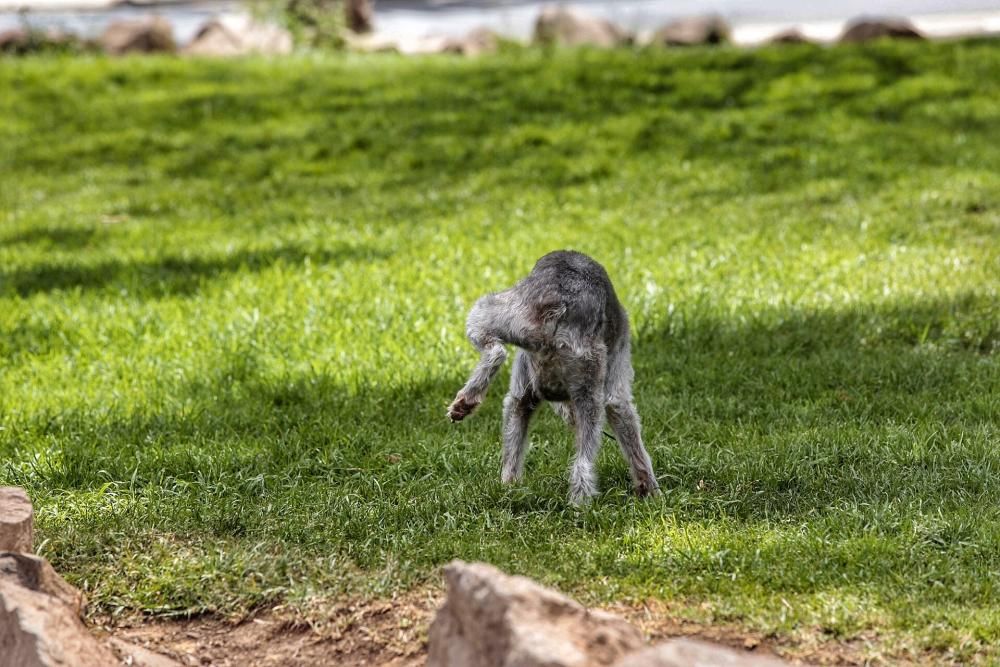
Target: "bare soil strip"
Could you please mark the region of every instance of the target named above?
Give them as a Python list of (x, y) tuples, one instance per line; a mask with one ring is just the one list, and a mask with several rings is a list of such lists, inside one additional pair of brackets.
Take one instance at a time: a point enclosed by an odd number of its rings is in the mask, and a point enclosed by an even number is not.
[[(416, 667), (426, 663), (428, 627), (443, 599), (443, 591), (425, 589), (387, 600), (352, 600), (305, 611), (278, 607), (260, 612), (238, 623), (215, 618), (197, 618), (185, 620), (155, 620), (134, 618), (111, 625), (102, 624), (101, 632), (171, 657), (186, 665), (209, 665), (220, 667), (334, 666), (349, 667), (373, 666)], [(732, 625), (704, 625), (676, 618), (664, 603), (651, 602), (640, 605), (618, 604), (603, 608), (636, 623), (653, 642), (675, 636), (692, 636), (759, 653), (775, 654), (791, 660), (824, 665), (888, 664), (875, 650), (876, 642), (860, 639), (844, 642), (817, 639), (795, 645)], [(914, 664), (895, 655), (891, 664)]]

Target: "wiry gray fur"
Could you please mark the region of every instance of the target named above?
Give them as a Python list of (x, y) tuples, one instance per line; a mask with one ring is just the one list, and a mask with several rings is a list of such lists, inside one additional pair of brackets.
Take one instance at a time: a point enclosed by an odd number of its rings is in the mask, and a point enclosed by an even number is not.
[(570, 471), (570, 500), (575, 503), (585, 502), (597, 492), (594, 464), (600, 447), (604, 416), (611, 424), (630, 470), (636, 491), (641, 497), (659, 491), (649, 455), (642, 444), (639, 418), (632, 397), (633, 371), (630, 358), (630, 336), (627, 316), (603, 267), (588, 256), (573, 251), (555, 251), (540, 258), (529, 275), (508, 290), (484, 296), (475, 303), (467, 319), (467, 336), (480, 353), (480, 361), (447, 411), (451, 421), (461, 421), (482, 403), (489, 385), (508, 356), (503, 344), (517, 345), (509, 392), (504, 400), (502, 481), (509, 484), (522, 476), (529, 421), (542, 401), (551, 401), (556, 410), (575, 431), (576, 453)]

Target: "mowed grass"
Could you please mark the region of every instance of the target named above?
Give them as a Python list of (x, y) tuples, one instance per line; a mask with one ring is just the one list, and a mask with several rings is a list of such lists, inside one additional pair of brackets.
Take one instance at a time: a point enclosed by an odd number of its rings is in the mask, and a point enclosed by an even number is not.
[[(864, 652), (960, 660), (1000, 658), (1000, 197), (1000, 41), (950, 43), (602, 53), (515, 51), (483, 60), (317, 57), (241, 61), (60, 59), (0, 60), (0, 483), (26, 486), (36, 503), (39, 549), (104, 612), (240, 614), (262, 605), (394, 592), (438, 581), (438, 567), (453, 558), (480, 559), (545, 581), (589, 601), (660, 599), (679, 617), (770, 633), (788, 647), (847, 641)], [(605, 263), (633, 320), (637, 403), (664, 494), (645, 503), (631, 496), (626, 465), (610, 441), (599, 458), (601, 496), (581, 511), (566, 502), (571, 436), (550, 410), (535, 419), (524, 483), (505, 489), (498, 481), (502, 376), (479, 414), (458, 426), (447, 423), (443, 411), (477, 359), (463, 337), (465, 313), (477, 295), (511, 285), (545, 251), (578, 248)]]

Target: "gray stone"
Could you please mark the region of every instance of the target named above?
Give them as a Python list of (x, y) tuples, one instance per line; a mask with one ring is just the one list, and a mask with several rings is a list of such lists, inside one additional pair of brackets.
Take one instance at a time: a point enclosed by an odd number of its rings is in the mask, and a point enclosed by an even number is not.
[(579, 604), (524, 577), (507, 575), (487, 564), (456, 561), (445, 568), (448, 590), (446, 602), (438, 612), (430, 628), (428, 667), (594, 667), (612, 665), (618, 658), (644, 645), (643, 637), (637, 629), (618, 617), (603, 612), (588, 610)]
[(630, 35), (610, 21), (580, 13), (563, 6), (550, 5), (542, 8), (541, 12), (536, 20), (534, 31), (534, 39), (535, 43), (562, 46), (578, 46), (587, 45), (608, 48), (629, 43), (631, 39)]
[(12, 551), (29, 553), (33, 551), (33, 510), (31, 502), (26, 492), (18, 487), (0, 487), (0, 551)]
[(908, 20), (901, 18), (880, 18), (860, 17), (849, 22), (839, 39), (843, 43), (860, 43), (882, 38), (924, 39), (923, 35)]
[(613, 667), (785, 667), (789, 664), (775, 657), (752, 654), (746, 651), (740, 651), (703, 641), (686, 638), (678, 638), (632, 653), (615, 663)]

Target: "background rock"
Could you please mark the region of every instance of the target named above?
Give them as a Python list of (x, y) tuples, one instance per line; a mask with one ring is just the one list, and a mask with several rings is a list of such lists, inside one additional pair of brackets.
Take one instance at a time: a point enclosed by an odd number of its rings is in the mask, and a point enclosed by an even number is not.
[(374, 16), (371, 0), (345, 0), (344, 6), (346, 27), (351, 31), (355, 33), (363, 33), (372, 32)]
[[(0, 53), (13, 53), (20, 54), (28, 51), (30, 43), (30, 35), (28, 31), (22, 28), (15, 28), (7, 30), (0, 31)], [(5, 536), (0, 531), (0, 541)]]
[(547, 6), (542, 8), (534, 26), (534, 43), (564, 46), (575, 46), (588, 45), (608, 48), (628, 43), (631, 39), (629, 34), (608, 20), (592, 17), (561, 6)]
[(384, 52), (395, 52), (406, 55), (424, 55), (448, 53), (475, 56), (495, 52), (499, 46), (499, 39), (496, 33), (484, 28), (478, 28), (460, 38), (453, 38), (441, 36), (430, 36), (397, 40), (378, 33), (372, 33), (364, 35), (347, 35), (346, 44), (352, 50), (365, 53)]
[(523, 577), (506, 575), (488, 564), (456, 561), (445, 568), (448, 590), (446, 602), (438, 612), (430, 628), (428, 667), (592, 667), (609, 665), (622, 656), (644, 644), (643, 637), (637, 629), (618, 617), (600, 611), (589, 611), (576, 602)]
[(918, 31), (909, 20), (901, 18), (872, 18), (860, 17), (849, 22), (839, 39), (843, 43), (859, 43), (881, 38), (895, 38), (924, 39), (923, 34)]
[(27, 493), (19, 487), (0, 487), (0, 551), (12, 551), (29, 553), (33, 551), (33, 509)]
[(361, 53), (382, 53), (399, 52), (399, 46), (397, 41), (386, 35), (376, 32), (358, 35), (349, 32), (344, 35), (345, 46), (350, 50)]
[(779, 32), (768, 39), (767, 42), (773, 44), (787, 44), (810, 43), (811, 41), (799, 30), (795, 28), (791, 28)]
[(278, 26), (258, 22), (246, 15), (231, 15), (217, 18), (203, 25), (193, 39), (182, 51), (185, 55), (202, 56), (235, 56), (251, 54), (263, 54), (274, 55), (291, 53), (293, 48), (292, 36), (288, 31)]
[(117, 55), (132, 53), (172, 52), (176, 50), (171, 23), (158, 15), (142, 19), (114, 21), (108, 25), (99, 40), (102, 47), (107, 53)]
[(731, 38), (731, 30), (729, 24), (719, 16), (712, 15), (681, 18), (658, 29), (653, 35), (651, 43), (669, 46), (689, 46), (709, 44), (717, 44), (729, 42)]
[(471, 31), (463, 38), (455, 40), (450, 40), (446, 50), (453, 53), (458, 53), (467, 56), (477, 56), (489, 53), (494, 53), (498, 50), (499, 44), (499, 36), (494, 32), (486, 28), (479, 28)]

